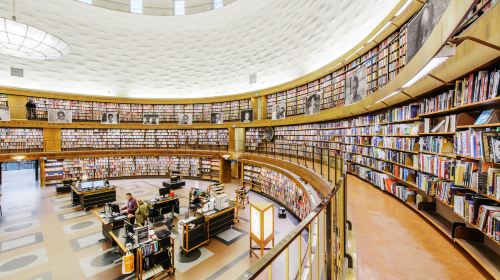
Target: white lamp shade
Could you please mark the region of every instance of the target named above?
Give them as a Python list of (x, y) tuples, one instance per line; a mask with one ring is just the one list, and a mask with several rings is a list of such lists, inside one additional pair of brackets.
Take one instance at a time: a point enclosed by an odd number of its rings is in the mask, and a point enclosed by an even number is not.
[(0, 17), (0, 53), (11, 56), (24, 58), (37, 59), (53, 59), (61, 57), (69, 53), (70, 49), (68, 44), (61, 39), (49, 33), (31, 26), (12, 20), (6, 18)]
[(250, 208), (251, 222), (251, 233), (260, 240), (261, 234), (261, 225), (260, 212), (257, 208), (253, 207)]

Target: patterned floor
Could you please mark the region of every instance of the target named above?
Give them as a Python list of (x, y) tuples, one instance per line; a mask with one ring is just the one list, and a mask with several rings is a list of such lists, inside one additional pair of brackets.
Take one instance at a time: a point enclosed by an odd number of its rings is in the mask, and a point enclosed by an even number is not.
[[(1, 186), (3, 215), (0, 219), (0, 279), (115, 279), (121, 276), (121, 266), (113, 262), (120, 257), (108, 243), (102, 240), (101, 225), (92, 212), (99, 209), (88, 211), (72, 206), (69, 195), (57, 195), (52, 188), (39, 188), (34, 180), (32, 170), (4, 172), (4, 182)], [(170, 279), (233, 279), (257, 260), (249, 257), (249, 206), (240, 210), (240, 223), (232, 228), (220, 234), (200, 250), (200, 255), (195, 259), (180, 263), (180, 256), (176, 257), (176, 275)], [(118, 186), (117, 195), (120, 204), (125, 205), (125, 193), (130, 192), (137, 198), (149, 199), (158, 192), (158, 188), (161, 184), (161, 179), (131, 179), (111, 181), (111, 183)], [(181, 212), (186, 211), (188, 187), (206, 187), (210, 182), (187, 180), (187, 186), (175, 192), (180, 196)], [(277, 241), (283, 237), (297, 222), (291, 219), (276, 219)], [(225, 187), (230, 196), (234, 198), (234, 188), (239, 184), (235, 182)], [(252, 194), (251, 201), (266, 200), (265, 198)], [(175, 230), (172, 236), (177, 236)]]

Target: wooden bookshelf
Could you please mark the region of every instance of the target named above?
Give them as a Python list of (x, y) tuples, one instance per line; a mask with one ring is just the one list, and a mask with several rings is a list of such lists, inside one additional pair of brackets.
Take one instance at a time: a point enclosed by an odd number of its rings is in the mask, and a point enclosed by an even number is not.
[[(165, 177), (169, 175), (171, 171), (179, 171), (181, 176), (185, 178), (200, 179), (215, 181), (219, 181), (219, 175), (220, 171), (218, 167), (211, 164), (204, 165), (205, 162), (220, 161), (217, 159), (198, 157), (168, 156), (126, 156), (123, 157), (76, 158), (55, 160), (45, 160), (44, 174), (46, 185), (61, 183), (63, 179), (81, 177), (85, 175), (91, 180), (93, 179), (114, 178), (141, 177)], [(210, 177), (202, 176), (205, 174), (210, 174)]]
[[(391, 191), (401, 199), (401, 193), (410, 192), (437, 202), (445, 212), (455, 213), (456, 221), (465, 222), (468, 227), (481, 231), (493, 246), (493, 250), (500, 251), (500, 236), (494, 237), (494, 230), (478, 227), (479, 207), (466, 201), (461, 202), (460, 197), (467, 193), (474, 199), (479, 199), (487, 204), (500, 206), (500, 192), (491, 181), (500, 173), (500, 165), (487, 160), (488, 156), (482, 147), (487, 147), (482, 134), (499, 131), (499, 120), (475, 126), (474, 121), (483, 109), (499, 109), (500, 100), (498, 90), (484, 83), (498, 84), (500, 77), (500, 71), (494, 67), (465, 75), (440, 93), (433, 93), (411, 103), (360, 116), (327, 122), (275, 127), (275, 137), (272, 142), (261, 141), (262, 128), (247, 128), (246, 133), (247, 148), (251, 151), (258, 151), (287, 156), (312, 157), (311, 147), (329, 149), (340, 153), (347, 162), (350, 172), (386, 190), (385, 182), (389, 180), (395, 184)], [(470, 114), (472, 119), (456, 117), (456, 122), (447, 123), (445, 131), (423, 132), (424, 117), (439, 121), (443, 118), (460, 113)], [(425, 213), (426, 218), (440, 228), (447, 218), (439, 213)], [(460, 214), (463, 207), (477, 207), (473, 217)], [(386, 75), (385, 69), (378, 65), (379, 74)], [(449, 228), (445, 228), (450, 237)], [(474, 85), (482, 82), (482, 86)], [(417, 210), (416, 204), (412, 206)], [(385, 80), (379, 79), (378, 83)]]
[(181, 149), (194, 148), (214, 150), (227, 150), (228, 146), (228, 129), (201, 129), (197, 130), (187, 129), (183, 130), (139, 129), (61, 129), (62, 141), (62, 151), (97, 149), (97, 150), (132, 149), (138, 148), (145, 149)]
[(264, 167), (247, 164), (243, 164), (243, 171), (242, 184), (249, 187), (254, 191), (263, 194), (277, 202), (285, 207), (298, 218), (301, 219), (305, 218), (311, 211), (311, 201), (305, 189), (298, 185), (286, 176), (274, 170)]
[(103, 113), (108, 112), (118, 112), (119, 114), (121, 123), (142, 123), (144, 114), (158, 114), (160, 119), (160, 123), (174, 123), (178, 122), (178, 114), (192, 114), (194, 123), (209, 123), (212, 112), (222, 112), (224, 121), (240, 121), (240, 111), (248, 109), (252, 109), (250, 99), (211, 103), (191, 104), (138, 104), (118, 103), (89, 101), (60, 99), (40, 97), (27, 97), (36, 104), (35, 114), (37, 120), (45, 120), (48, 118), (47, 111), (50, 109), (61, 109), (73, 111), (73, 121), (84, 122), (100, 122)]
[(0, 151), (3, 153), (26, 152), (38, 152), (43, 150), (43, 129), (13, 128), (0, 128)]

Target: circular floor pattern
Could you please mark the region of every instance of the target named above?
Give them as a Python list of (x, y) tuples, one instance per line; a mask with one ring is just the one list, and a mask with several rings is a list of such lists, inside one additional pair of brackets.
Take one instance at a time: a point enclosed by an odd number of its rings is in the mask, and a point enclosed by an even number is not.
[(188, 254), (181, 252), (180, 251), (177, 255), (177, 258), (180, 263), (189, 263), (194, 261), (201, 257), (201, 252), (199, 249), (195, 249), (195, 250), (188, 253)]
[(39, 256), (33, 255), (27, 255), (9, 261), (0, 266), (0, 271), (5, 272), (7, 272), (15, 270), (26, 266), (31, 264), (37, 260)]
[(122, 256), (117, 252), (108, 251), (103, 254), (98, 256), (92, 260), (90, 264), (95, 267), (103, 267), (111, 264), (116, 260)]
[(84, 228), (92, 226), (95, 223), (91, 221), (83, 221), (85, 222), (80, 222), (75, 224), (70, 227), (73, 231), (74, 230), (84, 229)]
[(19, 224), (9, 227), (4, 230), (6, 232), (15, 232), (24, 229), (28, 228), (34, 224), (30, 222), (27, 223)]

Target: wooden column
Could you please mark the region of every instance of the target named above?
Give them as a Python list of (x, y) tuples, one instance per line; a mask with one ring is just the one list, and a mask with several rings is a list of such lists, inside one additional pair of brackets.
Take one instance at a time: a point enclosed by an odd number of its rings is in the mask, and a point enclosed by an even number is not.
[(261, 117), (262, 120), (267, 119), (267, 95), (265, 95), (260, 98), (262, 98), (261, 111), (262, 116)]
[(59, 128), (43, 128), (44, 148), (44, 152), (60, 152), (61, 150), (61, 129)]
[(25, 120), (27, 119), (26, 104), (28, 100), (28, 96), (8, 95), (8, 105), (10, 109), (11, 117), (12, 120)]
[(228, 128), (228, 152), (235, 152), (236, 143), (235, 132), (235, 128)]
[(40, 175), (39, 183), (40, 181), (40, 186), (45, 187), (45, 181), (46, 183), (45, 176), (45, 160), (41, 159), (40, 160), (40, 165), (39, 163), (40, 172), (39, 177)]
[(253, 111), (253, 119), (256, 120), (257, 120), (258, 114), (258, 104), (257, 99), (256, 97), (252, 97), (251, 100), (251, 107)]
[(231, 165), (229, 160), (220, 159), (220, 183), (232, 182), (231, 181)]

